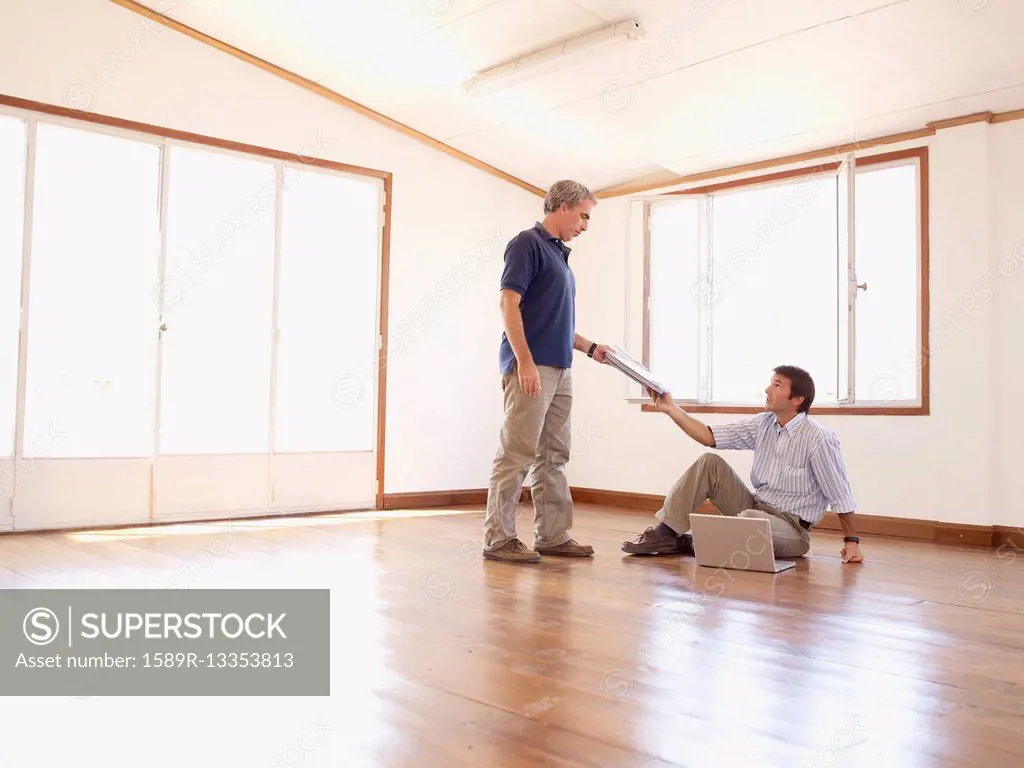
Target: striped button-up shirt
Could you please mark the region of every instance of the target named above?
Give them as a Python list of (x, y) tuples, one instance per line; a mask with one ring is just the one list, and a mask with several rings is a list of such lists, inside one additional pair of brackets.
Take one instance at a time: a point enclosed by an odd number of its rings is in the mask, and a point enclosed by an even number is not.
[(726, 450), (754, 450), (754, 458), (751, 474), (754, 498), (781, 512), (794, 514), (813, 525), (821, 521), (828, 506), (835, 513), (853, 512), (856, 506), (841, 453), (839, 440), (835, 433), (800, 413), (784, 426), (780, 425), (774, 413), (764, 412), (753, 418), (729, 424), (711, 426), (716, 448)]

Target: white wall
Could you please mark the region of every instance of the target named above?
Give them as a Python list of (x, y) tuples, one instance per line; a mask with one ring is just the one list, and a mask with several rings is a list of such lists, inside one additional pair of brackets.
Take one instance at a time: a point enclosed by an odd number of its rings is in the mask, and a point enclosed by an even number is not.
[(390, 171), (394, 174), (390, 282), (391, 355), (388, 374), (385, 492), (400, 492), (484, 487), (501, 420), (496, 357), (501, 330), (496, 302), (504, 241), (542, 216), (540, 198), (189, 38), (153, 24), (105, 0), (34, 0), (30, 4), (0, 0), (0, 93), (307, 155), (320, 146), (325, 159)]
[[(1024, 302), (1024, 224), (1019, 212), (1024, 209), (1024, 121), (991, 125), (979, 123), (941, 131), (924, 142), (930, 147), (930, 244), (931, 414), (927, 416), (818, 416), (840, 436), (861, 513), (988, 525), (1024, 525), (1024, 512), (1018, 502), (1024, 489), (1024, 438), (1017, 422), (1017, 402), (1024, 387)], [(612, 370), (583, 365), (576, 380), (575, 439), (571, 476), (572, 485), (661, 495), (704, 449), (691, 441), (664, 414), (646, 413), (624, 401), (620, 377)], [(576, 268), (580, 285), (578, 312), (580, 332), (596, 340), (622, 344), (625, 340), (626, 198), (612, 198), (597, 205), (589, 231), (576, 246)], [(743, 476), (748, 478), (752, 453), (722, 452)], [(704, 422), (717, 423), (741, 417), (714, 414), (697, 414)], [(868, 155), (914, 145), (908, 144), (864, 151)], [(624, 449), (628, 459), (620, 461), (616, 455)]]
[(989, 130), (989, 188), (991, 248), (989, 263), (998, 266), (989, 282), (995, 293), (992, 303), (992, 376), (990, 386), (979, 375), (975, 377), (976, 389), (970, 401), (970, 411), (988, 406), (992, 428), (991, 446), (992, 523), (1024, 527), (1024, 470), (1024, 430), (1020, 427), (1021, 400), (1024, 391), (1024, 239), (1024, 120), (996, 125)]

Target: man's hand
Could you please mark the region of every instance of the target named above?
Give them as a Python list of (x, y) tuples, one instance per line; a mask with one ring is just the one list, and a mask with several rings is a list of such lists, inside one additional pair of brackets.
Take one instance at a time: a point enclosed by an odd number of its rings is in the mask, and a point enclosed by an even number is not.
[(842, 561), (844, 563), (863, 563), (863, 557), (858, 543), (854, 542), (844, 542), (844, 546), (841, 551)]
[(667, 392), (663, 395), (658, 395), (647, 387), (647, 392), (652, 399), (655, 410), (669, 415), (673, 422), (683, 430), (690, 438), (707, 447), (716, 448), (716, 441), (713, 432), (707, 425), (692, 417), (681, 408), (675, 404), (671, 394)]
[(651, 396), (655, 410), (663, 413), (667, 413), (676, 408), (674, 401), (670, 393), (666, 392), (662, 397), (658, 395), (648, 388), (648, 394)]
[(594, 352), (593, 357), (594, 360), (600, 363), (605, 363), (607, 353), (611, 348), (609, 345), (599, 344), (598, 345)]
[(538, 398), (541, 393), (541, 387), (539, 371), (535, 363), (531, 361), (523, 365), (520, 365), (518, 370), (519, 382), (522, 389), (530, 398)]

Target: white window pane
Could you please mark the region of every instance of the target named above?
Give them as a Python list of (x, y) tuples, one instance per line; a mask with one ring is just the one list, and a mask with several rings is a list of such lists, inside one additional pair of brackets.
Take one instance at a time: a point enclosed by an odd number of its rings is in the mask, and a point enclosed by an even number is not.
[(168, 240), (164, 282), (159, 290), (165, 303), (161, 395), (160, 452), (170, 454), (255, 453), (269, 452), (270, 357), (271, 348), (275, 222), (275, 172), (273, 164), (223, 154), (174, 146), (169, 149)]
[(697, 199), (685, 199), (653, 205), (651, 213), (650, 260), (650, 369), (656, 378), (669, 388), (675, 399), (697, 399), (699, 383), (698, 351), (699, 309), (705, 302), (705, 287), (699, 280), (699, 242), (702, 201)]
[(916, 165), (907, 164), (859, 171), (856, 180), (856, 246), (855, 263), (858, 283), (867, 283), (867, 291), (858, 291), (856, 310), (855, 388), (857, 400), (866, 405), (887, 405), (899, 400), (916, 400), (918, 396), (918, 378), (921, 359), (919, 323), (918, 280), (919, 259), (918, 184)]
[(157, 314), (150, 294), (157, 275), (159, 239), (159, 148), (151, 144), (41, 123), (37, 129), (33, 213), (24, 448), (26, 456), (150, 456), (153, 442)]
[(773, 367), (789, 363), (807, 369), (817, 384), (816, 402), (835, 400), (837, 368), (837, 255), (836, 184), (834, 176), (768, 187), (735, 191), (714, 197), (712, 211), (712, 256), (715, 268), (712, 332), (712, 396), (715, 403), (762, 404)]
[(13, 457), (17, 390), (19, 324), (20, 320), (26, 150), (26, 126), (23, 121), (0, 115), (0, 457)]
[(376, 330), (381, 203), (378, 184), (329, 174), (290, 167), (283, 202), (279, 302), (279, 331), (275, 450), (281, 452), (318, 451), (371, 451), (375, 443)]

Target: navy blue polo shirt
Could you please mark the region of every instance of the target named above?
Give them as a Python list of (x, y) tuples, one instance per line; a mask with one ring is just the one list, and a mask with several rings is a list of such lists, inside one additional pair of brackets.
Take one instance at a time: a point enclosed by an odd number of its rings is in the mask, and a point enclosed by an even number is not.
[[(520, 232), (507, 244), (500, 287), (517, 291), (521, 295), (520, 306), (526, 340), (535, 364), (565, 368), (572, 366), (575, 332), (575, 277), (567, 262), (571, 249), (537, 222), (533, 228)], [(500, 369), (502, 374), (512, 373), (517, 360), (506, 335), (503, 331), (500, 349)]]

